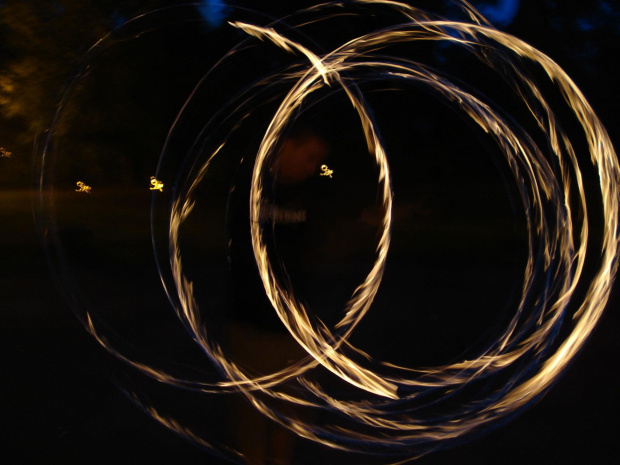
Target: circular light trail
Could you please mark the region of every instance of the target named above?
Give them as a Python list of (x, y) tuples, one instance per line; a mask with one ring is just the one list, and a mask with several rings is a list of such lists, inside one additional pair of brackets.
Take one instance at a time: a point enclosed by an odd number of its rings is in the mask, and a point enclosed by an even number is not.
[[(89, 332), (113, 355), (140, 372), (167, 385), (184, 388), (210, 398), (237, 393), (246, 398), (259, 412), (304, 438), (334, 449), (368, 454), (388, 464), (414, 458), (459, 437), (478, 431), (522, 409), (547, 391), (586, 340), (605, 308), (617, 269), (619, 233), (618, 228), (620, 167), (607, 133), (578, 88), (554, 61), (528, 44), (491, 26), (466, 3), (459, 4), (468, 22), (445, 19), (396, 1), (359, 1), (318, 5), (277, 21), (258, 19), (250, 23), (242, 12), (225, 26), (242, 39), (198, 82), (169, 131), (167, 141), (151, 180), (154, 199), (168, 188), (166, 167), (169, 160), (180, 159), (171, 196), (166, 243), (154, 231), (152, 239), (163, 287), (175, 313), (214, 368), (191, 379), (131, 355), (113, 343), (95, 315), (79, 297), (73, 297), (74, 308)], [(389, 155), (383, 140), (381, 123), (375, 119), (364, 92), (367, 85), (423, 89), (490, 137), (517, 185), (527, 229), (527, 259), (515, 313), (495, 341), (475, 356), (436, 367), (401, 366), (377, 360), (349, 342), (355, 329), (372, 309), (388, 259), (394, 210)], [(283, 261), (271, 251), (267, 233), (273, 224), (268, 218), (270, 173), (287, 132), (308, 109), (335, 94), (348, 104), (361, 127), (367, 152), (375, 167), (379, 208), (377, 237), (371, 266), (348, 300), (336, 325), (325, 323), (297, 296)], [(181, 234), (214, 165), (227, 156), (245, 128), (267, 108), (270, 117), (252, 160), (248, 226), (251, 234), (253, 255), (266, 295), (283, 325), (307, 356), (269, 374), (256, 375), (233, 360), (212, 334), (200, 315), (211, 310), (196, 297), (192, 280), (186, 276)], [(457, 48), (478, 61), (481, 67), (500, 76), (511, 99), (521, 105), (518, 114), (509, 114), (481, 91), (422, 61), (426, 55), (415, 56), (416, 45)], [(204, 120), (191, 129), (191, 110), (200, 107), (232, 65), (243, 74), (245, 58), (260, 51), (289, 56), (290, 62), (252, 80), (215, 109), (206, 105)], [(60, 159), (55, 151), (62, 133), (56, 129), (78, 84), (88, 77), (85, 69), (65, 95), (41, 152), (41, 217), (50, 225), (56, 224), (54, 170)], [(344, 15), (374, 17), (380, 28), (366, 30), (326, 50), (307, 37), (308, 25), (325, 27)], [(239, 458), (243, 453), (214, 442), (146, 404), (146, 412), (169, 428), (203, 446), (227, 451), (228, 457)], [(57, 272), (68, 289), (73, 284), (60, 242), (51, 226), (48, 239)], [(356, 392), (353, 396), (328, 388), (314, 372), (321, 366)], [(185, 153), (176, 153), (173, 141), (189, 132), (193, 137)], [(567, 133), (561, 122), (568, 114), (584, 134)], [(594, 193), (584, 180), (584, 171), (595, 170), (599, 183)], [(103, 38), (86, 57), (89, 65), (112, 38)], [(551, 87), (563, 98), (561, 111), (547, 97)], [(322, 164), (323, 176), (337, 177), (340, 171)], [(122, 27), (141, 27), (142, 17)], [(160, 256), (164, 244), (170, 256)]]

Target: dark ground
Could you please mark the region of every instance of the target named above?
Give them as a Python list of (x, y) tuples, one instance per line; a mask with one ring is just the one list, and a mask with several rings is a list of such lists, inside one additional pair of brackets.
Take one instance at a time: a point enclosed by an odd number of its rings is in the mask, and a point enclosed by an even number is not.
[[(101, 363), (100, 350), (79, 324), (52, 282), (43, 253), (29, 224), (28, 204), (31, 197), (28, 192), (11, 193), (11, 201), (3, 194), (2, 225), (10, 223), (12, 227), (3, 229), (3, 265), (1, 274), (2, 304), (2, 417), (5, 441), (1, 451), (2, 463), (16, 464), (57, 462), (67, 464), (152, 463), (216, 464), (221, 462), (186, 443), (146, 417), (119, 392)], [(616, 367), (620, 349), (617, 338), (618, 318), (618, 297), (617, 292), (589, 341), (562, 378), (544, 399), (510, 423), (469, 444), (430, 455), (416, 462), (422, 464), (446, 464), (539, 463), (543, 464), (614, 463), (619, 451), (614, 426), (618, 411), (618, 392), (620, 381)]]

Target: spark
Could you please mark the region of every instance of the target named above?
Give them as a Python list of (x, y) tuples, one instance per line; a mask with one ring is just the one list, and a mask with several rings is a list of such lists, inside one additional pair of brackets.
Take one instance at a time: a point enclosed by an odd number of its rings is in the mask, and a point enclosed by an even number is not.
[(75, 189), (76, 192), (80, 192), (88, 194), (92, 193), (91, 192), (91, 186), (87, 185), (83, 182), (81, 181), (77, 181), (76, 186), (77, 184), (77, 189)]
[(150, 190), (158, 190), (161, 192), (163, 191), (164, 183), (160, 181), (155, 178), (155, 176), (151, 176), (150, 181), (151, 187), (150, 185)]
[(333, 170), (329, 169), (327, 165), (322, 165), (321, 167), (321, 171), (320, 176), (323, 176), (331, 178), (334, 176), (332, 176), (334, 172)]

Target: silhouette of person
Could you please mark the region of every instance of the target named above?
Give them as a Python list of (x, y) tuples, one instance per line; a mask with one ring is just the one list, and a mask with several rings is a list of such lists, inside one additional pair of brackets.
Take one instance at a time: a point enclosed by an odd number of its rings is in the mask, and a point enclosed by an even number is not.
[[(234, 186), (229, 196), (227, 214), (229, 281), (229, 314), (228, 345), (233, 361), (251, 373), (259, 376), (279, 371), (307, 355), (282, 324), (267, 297), (259, 275), (251, 244), (249, 206), (251, 167), (240, 165)], [(260, 220), (270, 237), (268, 246), (282, 260), (275, 262), (276, 272), (283, 270), (278, 263), (285, 260), (287, 272), (295, 272), (300, 263), (295, 263), (312, 217), (312, 183), (319, 178), (320, 169), (330, 151), (329, 145), (312, 129), (302, 127), (292, 131), (284, 137), (271, 166), (269, 178), (266, 183), (268, 203), (263, 209)], [(233, 431), (245, 465), (290, 464), (293, 456), (295, 435), (266, 417), (246, 401), (238, 399), (233, 407)], [(292, 405), (281, 405), (286, 414), (294, 414)]]

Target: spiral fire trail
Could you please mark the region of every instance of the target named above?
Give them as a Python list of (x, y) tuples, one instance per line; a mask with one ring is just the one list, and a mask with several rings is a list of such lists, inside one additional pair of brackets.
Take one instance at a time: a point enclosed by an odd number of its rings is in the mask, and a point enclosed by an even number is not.
[[(532, 403), (547, 391), (583, 345), (605, 309), (617, 271), (620, 234), (618, 230), (620, 166), (606, 131), (578, 87), (554, 61), (522, 40), (493, 28), (468, 2), (457, 2), (469, 22), (445, 19), (401, 2), (373, 0), (321, 4), (276, 21), (253, 16), (241, 10), (225, 27), (242, 39), (198, 82), (170, 128), (154, 177), (152, 219), (159, 196), (173, 183), (158, 180), (174, 178), (174, 188), (168, 192), (167, 236), (151, 233), (163, 289), (174, 312), (211, 367), (194, 371), (194, 378), (126, 351), (78, 294), (72, 296), (75, 311), (89, 333), (110, 353), (148, 378), (213, 399), (235, 394), (247, 400), (257, 411), (301, 437), (336, 450), (366, 454), (386, 463), (403, 463), (463, 436), (488, 428)], [(372, 310), (389, 260), (395, 210), (389, 149), (365, 89), (422, 89), (461, 115), (473, 127), (489, 137), (514, 180), (526, 227), (527, 256), (514, 313), (493, 342), (473, 356), (434, 367), (403, 365), (375, 359), (351, 341), (357, 327)], [(372, 263), (350, 295), (336, 323), (324, 322), (298, 294), (285, 262), (271, 242), (276, 221), (267, 214), (274, 201), (273, 177), (285, 140), (304, 115), (335, 96), (347, 104), (361, 131), (366, 156), (372, 161), (378, 208)], [(248, 127), (265, 117), (269, 115), (253, 152), (233, 161), (250, 166), (247, 228), (251, 236), (251, 249), (264, 292), (280, 321), (305, 356), (265, 375), (232, 359), (204, 320), (214, 309), (201, 301), (188, 274), (181, 236), (216, 165), (233, 156)], [(57, 130), (76, 87), (88, 77), (86, 68), (63, 98), (41, 154), (40, 201), (54, 267), (67, 289), (75, 284), (57, 232), (55, 167), (63, 163), (56, 149), (64, 134)], [(416, 47), (435, 45), (456, 49), (499, 77), (520, 113), (514, 115), (459, 78), (426, 63)], [(308, 36), (312, 26), (329, 24), (345, 15), (384, 19), (391, 24), (342, 39), (332, 49)], [(249, 76), (245, 88), (235, 89), (221, 104), (210, 106), (208, 99), (233, 64), (243, 74), (244, 60), (261, 52), (283, 61), (268, 71)], [(237, 461), (244, 452), (215, 442), (148, 405), (136, 394), (134, 398), (156, 421), (202, 446), (222, 450)], [(101, 39), (90, 51), (86, 62), (95, 61), (112, 36)], [(569, 133), (563, 125), (568, 113), (584, 134)], [(584, 179), (591, 169), (597, 176), (596, 196)], [(561, 111), (547, 96), (551, 87), (563, 98)], [(205, 106), (201, 121), (191, 123), (193, 109)], [(140, 29), (145, 18), (137, 18), (121, 28)], [(175, 142), (180, 134), (190, 139), (179, 153)], [(322, 367), (335, 379), (327, 382), (317, 371)], [(343, 382), (354, 394), (332, 386)], [(240, 187), (234, 178), (229, 196)], [(341, 171), (329, 169), (335, 180)], [(600, 218), (590, 212), (600, 209)]]

